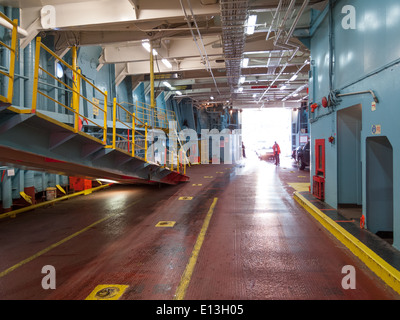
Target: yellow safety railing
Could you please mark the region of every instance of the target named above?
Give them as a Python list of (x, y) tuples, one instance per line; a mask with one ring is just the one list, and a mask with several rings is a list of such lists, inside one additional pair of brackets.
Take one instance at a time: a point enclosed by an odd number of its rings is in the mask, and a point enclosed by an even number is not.
[[(89, 124), (89, 122), (99, 129), (103, 132), (103, 144), (107, 145), (107, 91), (104, 92), (97, 87), (90, 81), (82, 75), (76, 64), (77, 54), (76, 47), (72, 47), (72, 58), (73, 64), (72, 66), (63, 60), (41, 42), (41, 38), (39, 36), (36, 40), (36, 46), (33, 89), (32, 104), (31, 112), (35, 114), (37, 107), (37, 99), (39, 94), (68, 110), (72, 112), (74, 116), (73, 127), (74, 132), (77, 132), (81, 130), (83, 126), (83, 121)], [(44, 73), (62, 85), (60, 89), (72, 92), (72, 98), (71, 105), (68, 106), (55, 99), (39, 89), (39, 72)], [(40, 60), (41, 50), (43, 50), (49, 54), (55, 61), (60, 63), (68, 70), (70, 70), (73, 76), (72, 85), (65, 82), (55, 76), (42, 67), (40, 65)], [(85, 116), (80, 111), (80, 99), (83, 99), (103, 113), (103, 123), (100, 124)], [(82, 81), (94, 88), (96, 93), (97, 93), (103, 98), (104, 104), (102, 108), (97, 104), (81, 94), (80, 89)], [(41, 85), (46, 85), (46, 83), (40, 82)]]
[[(148, 159), (148, 140), (149, 130), (169, 128), (169, 121), (177, 121), (174, 111), (159, 111), (144, 103), (138, 102), (132, 105), (126, 102), (118, 103), (116, 98), (113, 99), (112, 126), (108, 126), (107, 119), (108, 112), (107, 107), (108, 96), (107, 91), (103, 92), (83, 75), (77, 65), (77, 47), (72, 47), (72, 65), (66, 62), (41, 42), (41, 38), (37, 36), (36, 43), (35, 62), (34, 71), (32, 105), (31, 109), (26, 111), (32, 113), (37, 113), (39, 95), (47, 99), (69, 111), (73, 117), (73, 121), (66, 124), (76, 133), (82, 130), (84, 120), (95, 128), (99, 128), (103, 138), (102, 142), (105, 147), (122, 150), (131, 156), (148, 162), (154, 159)], [(165, 154), (163, 151), (163, 165), (179, 172), (183, 170), (186, 174), (187, 155), (183, 153), (181, 147), (165, 147)], [(49, 65), (50, 59), (62, 64), (64, 68), (72, 74), (72, 80), (57, 77), (40, 65), (41, 54), (46, 54), (45, 62)], [(39, 80), (39, 74), (45, 75), (60, 85), (56, 88), (72, 95), (68, 101), (64, 103), (44, 92), (46, 86), (56, 87), (52, 84)], [(95, 119), (84, 116), (80, 110), (80, 103), (82, 99), (103, 113), (103, 118), (96, 122)], [(101, 108), (98, 98), (92, 100), (81, 94), (81, 85), (84, 81), (92, 87), (95, 93), (103, 98), (104, 104)], [(107, 129), (112, 129), (112, 141), (107, 143)], [(136, 112), (131, 111), (121, 104), (128, 104), (134, 107), (128, 108)], [(182, 146), (178, 138), (178, 145)]]
[[(137, 118), (135, 114), (126, 109), (126, 108), (116, 101), (116, 98), (114, 98), (113, 103), (113, 132), (112, 147), (120, 149), (129, 153), (134, 157), (142, 159), (147, 161), (147, 157), (148, 143), (147, 139), (148, 131), (148, 123)], [(117, 133), (117, 124), (122, 124), (124, 129), (121, 130), (125, 132), (125, 135)], [(121, 119), (122, 118), (117, 116), (121, 113), (121, 111), (125, 113), (125, 121)], [(144, 133), (136, 129), (137, 126), (144, 128)]]
[(17, 50), (17, 40), (18, 36), (17, 32), (18, 24), (18, 19), (11, 20), (4, 14), (0, 11), (0, 17), (4, 19), (8, 22), (13, 26), (11, 34), (11, 44), (9, 45), (5, 44), (4, 42), (0, 41), (0, 46), (5, 48), (5, 50), (9, 51), (9, 66), (7, 71), (0, 70), (1, 75), (8, 79), (7, 89), (7, 93), (4, 95), (0, 95), (0, 101), (8, 104), (12, 104), (13, 94), (13, 90), (15, 74), (15, 65)]
[[(141, 102), (137, 102), (134, 104), (126, 102), (122, 102), (119, 104), (129, 106), (133, 109), (135, 114), (137, 118), (143, 120), (141, 121), (147, 122), (150, 127), (158, 129), (169, 129), (169, 121), (177, 121), (176, 115), (174, 111), (168, 110), (166, 112), (158, 110), (152, 107), (148, 104)], [(178, 123), (178, 131), (180, 127)]]
[[(148, 161), (148, 141), (149, 129), (160, 129), (152, 127), (146, 122), (138, 118), (135, 112), (131, 112), (114, 98), (113, 109), (113, 140), (112, 147), (119, 149), (131, 154), (132, 156), (143, 160)], [(170, 148), (165, 147), (165, 151), (161, 155), (165, 159), (161, 159), (162, 165), (178, 172), (182, 170), (185, 175), (186, 173), (186, 164), (190, 165), (187, 157), (181, 149), (177, 150), (170, 146)]]

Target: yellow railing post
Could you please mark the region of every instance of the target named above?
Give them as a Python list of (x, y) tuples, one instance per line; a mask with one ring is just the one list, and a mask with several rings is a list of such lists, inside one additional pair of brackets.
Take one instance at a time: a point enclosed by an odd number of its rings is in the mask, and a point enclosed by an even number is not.
[(15, 64), (17, 48), (17, 34), (18, 20), (16, 19), (14, 20), (13, 21), (13, 25), (11, 43), (10, 61), (9, 74), (10, 75), (8, 85), (7, 102), (11, 104), (12, 102), (13, 96), (13, 92), (15, 73)]
[[(77, 68), (77, 75), (76, 84), (77, 88), (76, 99), (76, 106), (75, 104), (76, 110), (75, 108), (76, 113), (75, 113), (79, 124), (80, 108), (80, 93), (81, 73), (81, 69)], [(82, 125), (83, 123), (83, 118), (82, 120)]]
[(32, 104), (31, 114), (36, 112), (37, 104), (38, 83), (39, 77), (39, 63), (40, 57), (41, 41), (41, 37), (37, 37), (36, 39), (35, 58), (34, 74), (33, 85)]
[(170, 168), (172, 172), (173, 170), (173, 152), (171, 150), (171, 146), (170, 144), (169, 154), (170, 152), (170, 158), (171, 168)]
[(77, 132), (79, 131), (79, 95), (77, 94), (78, 90), (78, 79), (79, 77), (77, 71), (77, 47), (73, 45), (72, 50), (72, 66), (73, 82), (72, 89), (73, 87), (72, 100), (72, 108), (74, 111), (74, 131)]
[(146, 121), (145, 126), (145, 156), (144, 158), (146, 163), (147, 161), (147, 154), (148, 144), (147, 140), (148, 134), (148, 124)]
[(177, 154), (177, 170), (178, 174), (180, 171), (179, 166), (180, 166), (179, 151)]
[[(155, 108), (155, 100), (154, 81), (154, 63), (153, 46), (151, 40), (150, 42), (150, 80), (151, 90), (150, 88), (151, 101), (150, 106), (151, 104), (151, 108)], [(154, 128), (154, 124), (153, 122), (153, 126)], [(153, 115), (154, 117), (154, 114)]]
[(116, 109), (117, 107), (116, 102), (116, 98), (114, 98), (113, 101), (113, 139), (112, 146), (114, 150), (116, 146)]
[(132, 157), (135, 157), (135, 113), (133, 113), (132, 116)]
[(104, 93), (104, 121), (103, 138), (103, 144), (106, 145), (107, 143), (107, 109), (108, 97), (108, 93), (106, 90)]

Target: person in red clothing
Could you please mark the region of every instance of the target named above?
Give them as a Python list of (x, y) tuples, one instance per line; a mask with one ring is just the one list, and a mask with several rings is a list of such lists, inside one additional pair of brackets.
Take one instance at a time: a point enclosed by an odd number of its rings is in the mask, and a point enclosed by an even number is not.
[(280, 148), (276, 141), (275, 142), (272, 148), (273, 148), (274, 155), (275, 161), (275, 165), (278, 165), (280, 162), (279, 155), (281, 152)]

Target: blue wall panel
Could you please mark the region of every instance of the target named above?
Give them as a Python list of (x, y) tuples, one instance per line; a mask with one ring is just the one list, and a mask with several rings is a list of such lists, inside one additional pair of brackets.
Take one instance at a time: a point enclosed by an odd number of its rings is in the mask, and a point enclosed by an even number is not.
[[(398, 36), (400, 29), (400, 2), (395, 0), (376, 1), (372, 0), (353, 1), (345, 0), (340, 0), (335, 3), (333, 14), (333, 31), (334, 65), (332, 74), (329, 73), (329, 39), (330, 31), (328, 14), (315, 33), (311, 40), (312, 74), (310, 81), (310, 102), (321, 102), (322, 97), (327, 97), (329, 93), (329, 80), (331, 75), (333, 80), (333, 90), (340, 90), (340, 93), (353, 93), (372, 89), (379, 99), (375, 112), (371, 109), (373, 100), (371, 94), (360, 94), (342, 97), (340, 103), (334, 108), (318, 108), (315, 113), (310, 115), (312, 140), (322, 138), (326, 139), (337, 131), (337, 111), (360, 104), (362, 105), (361, 159), (362, 163), (362, 199), (363, 213), (366, 214), (367, 194), (372, 186), (367, 185), (366, 154), (366, 141), (368, 137), (386, 136), (393, 148), (393, 218), (394, 246), (400, 249), (400, 200), (397, 196), (400, 192), (400, 127), (398, 123), (400, 116), (400, 64), (400, 40)], [(338, 185), (338, 175), (347, 170), (338, 170), (338, 157), (336, 146), (326, 143), (326, 202), (336, 208), (338, 201), (337, 191)], [(342, 27), (342, 20), (345, 16), (341, 9), (346, 5), (353, 5), (356, 11), (356, 30), (347, 30)], [(371, 129), (377, 125), (381, 125), (381, 133), (377, 134)]]

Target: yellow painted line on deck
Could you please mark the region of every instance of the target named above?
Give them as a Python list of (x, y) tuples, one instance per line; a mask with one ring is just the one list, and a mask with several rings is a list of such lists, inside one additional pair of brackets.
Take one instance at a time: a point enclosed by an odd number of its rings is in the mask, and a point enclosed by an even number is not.
[(179, 284), (175, 293), (174, 300), (183, 300), (190, 282), (198, 257), (200, 251), (205, 238), (206, 233), (212, 216), (216, 205), (219, 198), (214, 198), (213, 202), (210, 207), (203, 224), (195, 244), (188, 263), (183, 273)]
[[(53, 244), (22, 261), (7, 269), (1, 272), (0, 273), (0, 278), (8, 274), (18, 268), (39, 257), (53, 249), (61, 245), (83, 233), (88, 230), (101, 223), (117, 215), (118, 214), (114, 214), (105, 217), (95, 222), (75, 233), (63, 239), (58, 242)], [(123, 210), (125, 210), (130, 207), (136, 204), (139, 200), (138, 200), (134, 202), (125, 207)]]
[(356, 256), (373, 272), (383, 280), (384, 282), (398, 293), (400, 293), (400, 272), (375, 253), (363, 243), (327, 216), (324, 213), (298, 192), (294, 192), (294, 199), (303, 207), (323, 226), (342, 243)]
[(202, 186), (202, 184), (192, 184), (192, 186)]
[(100, 285), (96, 286), (96, 287), (85, 300), (118, 300), (123, 294), (129, 286), (127, 285), (123, 285), (108, 284), (104, 285)]

